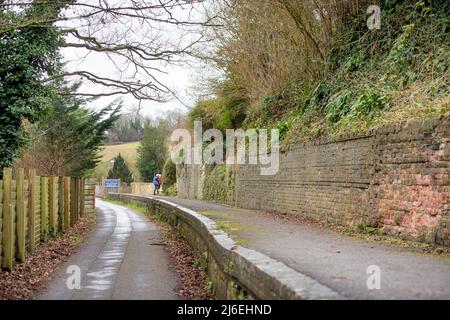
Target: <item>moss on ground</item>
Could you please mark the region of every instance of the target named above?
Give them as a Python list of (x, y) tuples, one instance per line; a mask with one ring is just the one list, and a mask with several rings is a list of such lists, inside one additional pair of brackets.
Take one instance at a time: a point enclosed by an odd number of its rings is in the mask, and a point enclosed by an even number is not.
[(230, 212), (220, 211), (211, 211), (208, 210), (204, 211), (198, 211), (199, 213), (208, 217), (216, 217), (229, 218), (233, 217), (233, 214), (229, 213)]
[(143, 205), (139, 204), (135, 202), (126, 202), (119, 200), (117, 200), (110, 198), (107, 197), (102, 200), (118, 205), (121, 205), (129, 208), (138, 212), (146, 214), (148, 212), (147, 208)]
[(221, 220), (217, 220), (215, 221), (218, 229), (228, 232), (233, 233), (231, 232), (236, 232), (241, 230), (241, 228), (238, 223), (231, 221)]

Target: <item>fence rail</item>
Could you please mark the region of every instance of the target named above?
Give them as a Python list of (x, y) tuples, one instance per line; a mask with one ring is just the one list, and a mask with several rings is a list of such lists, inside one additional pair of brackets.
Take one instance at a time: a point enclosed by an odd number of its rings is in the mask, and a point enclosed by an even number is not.
[(88, 179), (73, 177), (52, 177), (37, 176), (34, 169), (29, 169), (28, 176), (21, 167), (14, 172), (11, 168), (3, 168), (3, 180), (0, 180), (0, 264), (3, 269), (12, 270), (14, 263), (26, 261), (27, 255), (34, 254), (38, 244), (44, 242), (65, 232), (77, 222), (80, 216), (93, 213), (95, 206), (95, 181)]

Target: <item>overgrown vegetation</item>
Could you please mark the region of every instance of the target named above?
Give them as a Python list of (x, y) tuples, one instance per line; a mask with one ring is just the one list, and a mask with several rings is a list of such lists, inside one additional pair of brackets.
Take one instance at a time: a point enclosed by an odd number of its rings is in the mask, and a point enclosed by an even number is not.
[(250, 127), (278, 128), (285, 145), (301, 140), (313, 139), (322, 136), (336, 138), (348, 134), (359, 134), (380, 126), (421, 118), (450, 116), (449, 79), (450, 53), (448, 49), (450, 6), (448, 1), (383, 0), (379, 2), (381, 9), (381, 30), (369, 30), (367, 25), (369, 1), (264, 1), (249, 0), (244, 2), (231, 0), (222, 6), (226, 15), (225, 30), (221, 29), (215, 34), (219, 40), (219, 46), (214, 55), (215, 66), (222, 71), (222, 76), (210, 82), (210, 96), (201, 100), (191, 112), (189, 124), (196, 119), (202, 119), (205, 127), (225, 128)]
[(164, 193), (172, 196), (177, 195), (176, 182), (176, 166), (174, 162), (172, 161), (170, 157), (168, 157), (164, 165), (162, 176), (163, 179)]
[[(27, 143), (27, 135), (22, 126), (22, 121), (35, 122), (48, 105), (48, 98), (53, 90), (51, 84), (41, 82), (44, 76), (53, 76), (60, 68), (60, 60), (58, 46), (61, 41), (61, 36), (52, 24), (45, 24), (38, 28), (23, 28), (19, 30), (11, 30), (0, 33), (0, 144), (0, 168), (12, 165), (13, 161), (19, 154), (19, 149)], [(22, 12), (6, 11), (0, 10), (0, 22), (7, 23), (13, 23), (18, 20), (49, 14), (57, 14), (65, 4), (51, 4), (45, 7), (34, 3)]]
[(203, 199), (227, 204), (234, 205), (235, 197), (235, 176), (236, 172), (230, 168), (225, 165), (217, 165), (215, 166), (205, 166), (205, 171), (206, 169), (204, 184), (202, 189), (203, 191)]

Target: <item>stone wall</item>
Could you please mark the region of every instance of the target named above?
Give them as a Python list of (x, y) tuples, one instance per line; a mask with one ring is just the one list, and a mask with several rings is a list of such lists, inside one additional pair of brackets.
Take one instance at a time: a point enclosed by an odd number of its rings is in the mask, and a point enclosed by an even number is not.
[(185, 165), (183, 166), (177, 166), (177, 194), (184, 198), (199, 199), (203, 199), (203, 193), (202, 191), (203, 187), (204, 175), (204, 171), (202, 167), (198, 165)]
[[(242, 165), (236, 168), (235, 195), (235, 205), (239, 207), (295, 214), (333, 223), (379, 227), (388, 233), (404, 238), (450, 246), (450, 119), (417, 122), (402, 126), (382, 128), (360, 137), (350, 137), (336, 141), (318, 141), (294, 147), (280, 154), (280, 169), (275, 176), (260, 176), (258, 166)], [(180, 169), (177, 184), (179, 197), (202, 198), (202, 175), (203, 169), (199, 166), (186, 166)]]
[[(153, 195), (154, 193), (155, 186), (153, 183), (133, 182), (131, 184), (131, 188), (129, 192), (129, 193), (137, 195)], [(160, 188), (160, 192), (162, 192), (162, 188)], [(120, 192), (124, 192), (125, 194), (125, 190)]]
[(422, 241), (450, 246), (450, 119), (443, 121), (430, 121), (412, 124), (400, 130), (393, 128), (387, 128), (379, 132), (374, 148), (375, 156), (375, 171), (373, 175), (373, 204), (378, 224), (393, 234), (412, 238)]

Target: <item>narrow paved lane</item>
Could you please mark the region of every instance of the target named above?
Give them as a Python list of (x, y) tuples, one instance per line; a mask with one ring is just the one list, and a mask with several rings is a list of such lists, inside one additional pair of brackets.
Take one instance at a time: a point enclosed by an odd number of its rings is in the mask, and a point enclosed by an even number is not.
[[(143, 216), (125, 207), (102, 201), (97, 199), (97, 206), (100, 210), (97, 219), (97, 223), (86, 242), (70, 260), (58, 269), (48, 287), (38, 295), (37, 299), (141, 299), (178, 299), (174, 290), (177, 284), (177, 276), (170, 268), (168, 258), (161, 241), (161, 237), (158, 227)], [(66, 284), (67, 280), (73, 274), (65, 273), (70, 266), (78, 266), (81, 271), (81, 289), (69, 289)]]
[[(227, 233), (245, 247), (256, 250), (284, 263), (294, 269), (313, 278), (344, 296), (351, 299), (450, 299), (450, 260), (442, 257), (422, 254), (410, 249), (360, 239), (343, 235), (319, 226), (278, 220), (260, 211), (241, 209), (203, 201), (166, 197), (160, 198), (202, 213), (222, 225)], [(373, 266), (378, 267), (380, 272), (380, 289), (368, 288), (367, 283), (373, 271)]]

